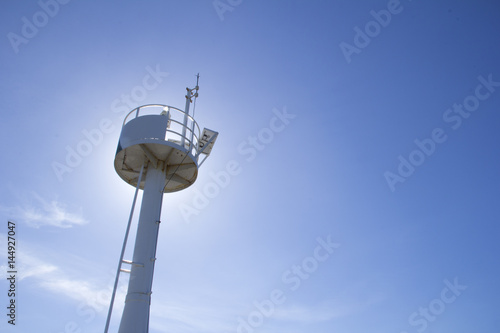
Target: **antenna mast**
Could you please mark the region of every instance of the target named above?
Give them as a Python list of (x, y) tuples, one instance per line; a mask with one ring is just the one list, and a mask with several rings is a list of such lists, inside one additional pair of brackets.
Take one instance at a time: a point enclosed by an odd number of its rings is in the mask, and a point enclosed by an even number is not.
[[(199, 80), (199, 72), (197, 75), (197, 83), (195, 87), (191, 89), (187, 88), (185, 89), (187, 90), (186, 99), (185, 109), (184, 120), (183, 125), (184, 123), (182, 135), (181, 144), (183, 147), (185, 144), (185, 140), (186, 130), (188, 127), (188, 120), (189, 118), (192, 122), (194, 119), (189, 114), (189, 109), (190, 105), (193, 101), (192, 100), (193, 96), (195, 98), (195, 102), (198, 96), (198, 92), (199, 88), (198, 84)], [(192, 142), (192, 140), (191, 139), (189, 145), (190, 146)], [(194, 121), (192, 125), (193, 127), (194, 125)]]

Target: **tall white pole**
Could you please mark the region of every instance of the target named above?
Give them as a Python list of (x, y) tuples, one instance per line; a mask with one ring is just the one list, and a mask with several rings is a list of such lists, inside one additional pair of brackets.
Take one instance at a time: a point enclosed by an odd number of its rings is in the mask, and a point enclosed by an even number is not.
[(147, 170), (140, 214), (133, 257), (129, 283), (123, 312), (118, 333), (147, 333), (148, 331), (150, 304), (152, 289), (152, 284), (158, 234), (159, 228), (163, 191), (166, 179), (166, 173), (164, 169), (163, 163), (159, 163), (158, 168), (154, 168), (150, 163)]

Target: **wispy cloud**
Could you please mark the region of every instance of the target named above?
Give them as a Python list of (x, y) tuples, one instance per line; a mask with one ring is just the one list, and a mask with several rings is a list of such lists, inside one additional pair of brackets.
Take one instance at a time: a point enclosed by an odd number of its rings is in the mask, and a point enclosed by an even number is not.
[[(94, 310), (94, 313), (104, 315), (107, 311), (111, 296), (112, 274), (106, 274), (106, 280), (94, 281), (87, 279), (75, 278), (75, 274), (68, 271), (72, 268), (64, 269), (34, 254), (29, 248), (29, 244), (24, 243), (23, 247), (29, 249), (27, 250), (18, 251), (18, 262), (17, 267), (19, 281), (26, 280), (30, 280), (29, 284), (41, 289), (50, 294), (61, 296), (68, 300), (72, 300), (86, 305)], [(124, 281), (120, 282), (116, 298), (116, 307), (118, 311), (124, 302), (126, 287)], [(4, 279), (8, 270), (6, 265), (0, 266), (0, 278)], [(0, 233), (0, 247), (6, 247), (5, 240), (7, 238), (5, 234)], [(6, 257), (5, 253), (0, 253), (0, 258), (4, 259)]]
[[(155, 301), (152, 307), (151, 327), (160, 332), (182, 331), (187, 332), (236, 332), (238, 325), (237, 319), (241, 312), (241, 308), (228, 306), (233, 303), (229, 300), (227, 306), (212, 304), (195, 304), (178, 299), (166, 301)], [(297, 324), (306, 325), (312, 325), (350, 316), (364, 310), (371, 305), (379, 301), (377, 297), (369, 299), (357, 301), (347, 300), (330, 300), (314, 305), (308, 305), (300, 303), (277, 305), (272, 314), (258, 330), (262, 332), (282, 332), (278, 330), (277, 322), (288, 324), (287, 332)]]
[(78, 225), (82, 225), (88, 223), (88, 221), (84, 219), (81, 208), (70, 208), (64, 203), (55, 199), (48, 201), (36, 193), (31, 191), (31, 197), (21, 204), (13, 207), (0, 206), (0, 210), (8, 214), (10, 219), (25, 223), (30, 226), (35, 228), (39, 228), (43, 226), (52, 226), (62, 228), (69, 228)]
[(274, 319), (284, 321), (307, 323), (308, 324), (328, 321), (334, 319), (348, 316), (361, 310), (366, 305), (360, 304), (350, 304), (343, 302), (328, 301), (314, 306), (308, 306), (296, 304), (280, 307), (277, 308), (273, 316)]
[[(23, 280), (30, 277), (41, 278), (49, 276), (49, 274), (58, 274), (58, 266), (46, 262), (40, 259), (28, 254), (24, 251), (19, 251), (18, 249), (16, 257), (16, 265), (17, 277), (19, 281)], [(4, 248), (8, 245), (6, 243), (7, 236), (6, 234), (0, 233), (0, 247)], [(0, 267), (0, 278), (4, 278), (7, 274), (6, 272), (9, 270), (5, 264)], [(0, 252), (0, 258), (2, 258), (4, 262), (6, 261), (7, 253)]]
[[(39, 285), (43, 288), (53, 293), (62, 295), (79, 302), (87, 304), (93, 307), (96, 312), (103, 314), (109, 305), (109, 301), (111, 297), (111, 288), (99, 288), (88, 281), (79, 279), (72, 279), (64, 277), (53, 279), (44, 279), (40, 281)], [(117, 296), (118, 304), (120, 299), (124, 299), (124, 294), (120, 289), (120, 295)]]
[(52, 264), (44, 262), (38, 259), (24, 253), (25, 252), (20, 252), (19, 257), (21, 263), (18, 270), (19, 272), (19, 280), (23, 280), (30, 277), (41, 277), (45, 276), (50, 273), (57, 273), (58, 267)]

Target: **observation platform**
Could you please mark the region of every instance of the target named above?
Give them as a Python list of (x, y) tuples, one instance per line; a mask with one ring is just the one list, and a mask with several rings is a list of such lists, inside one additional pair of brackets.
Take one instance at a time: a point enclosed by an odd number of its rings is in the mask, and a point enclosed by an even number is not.
[(181, 190), (188, 187), (194, 183), (198, 174), (198, 169), (210, 153), (218, 133), (205, 128), (200, 134), (200, 129), (194, 118), (189, 115), (182, 110), (172, 106), (157, 104), (151, 104), (138, 107), (129, 112), (124, 120), (116, 153), (114, 163), (115, 170), (121, 178), (136, 188), (141, 168), (144, 164), (145, 175), (142, 179), (139, 187), (143, 190), (147, 175), (147, 170), (152, 167), (166, 172), (166, 179), (163, 192), (167, 193)]

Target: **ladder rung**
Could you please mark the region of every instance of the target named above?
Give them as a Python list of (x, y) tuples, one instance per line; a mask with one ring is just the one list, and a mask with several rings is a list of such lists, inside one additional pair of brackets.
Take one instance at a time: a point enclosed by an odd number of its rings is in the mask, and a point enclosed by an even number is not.
[(120, 271), (126, 273), (130, 273), (131, 271), (132, 270), (124, 269), (120, 269)]
[(133, 265), (137, 267), (144, 267), (144, 264), (136, 263), (132, 262), (134, 261), (126, 260), (122, 260), (122, 263)]

